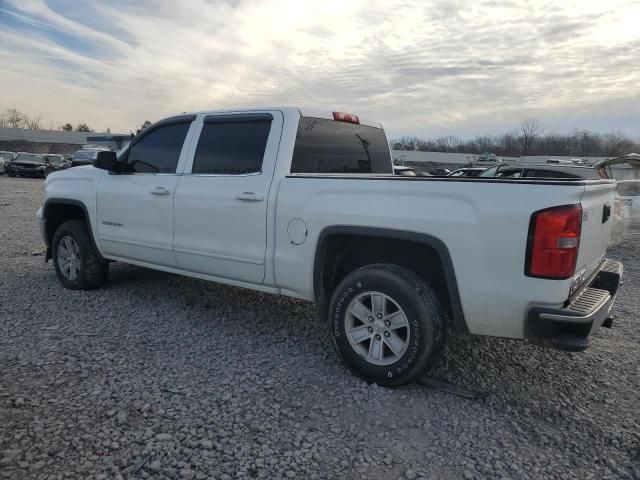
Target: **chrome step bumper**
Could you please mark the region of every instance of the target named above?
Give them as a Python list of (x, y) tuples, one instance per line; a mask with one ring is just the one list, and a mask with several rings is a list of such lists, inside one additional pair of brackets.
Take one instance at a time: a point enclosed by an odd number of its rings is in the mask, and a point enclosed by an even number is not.
[(590, 344), (590, 335), (603, 325), (611, 326), (610, 312), (616, 297), (623, 273), (623, 263), (613, 260), (605, 260), (589, 282), (574, 294), (564, 308), (552, 309), (544, 307), (534, 307), (530, 312), (527, 324), (526, 337), (530, 340), (564, 350), (577, 351), (586, 349)]

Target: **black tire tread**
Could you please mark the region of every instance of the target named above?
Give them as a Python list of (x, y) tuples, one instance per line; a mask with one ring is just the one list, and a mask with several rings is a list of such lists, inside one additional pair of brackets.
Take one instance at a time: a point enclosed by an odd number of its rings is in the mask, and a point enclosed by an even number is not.
[[(377, 378), (375, 383), (385, 386), (400, 386), (411, 382), (424, 373), (428, 365), (443, 349), (446, 332), (443, 309), (433, 289), (426, 283), (424, 279), (415, 273), (403, 267), (392, 264), (371, 264), (355, 270), (345, 277), (334, 291), (331, 302), (333, 304), (334, 298), (351, 280), (352, 275), (369, 272), (389, 277), (389, 280), (398, 282), (398, 278), (413, 291), (426, 310), (432, 312), (433, 328), (433, 348), (421, 351), (409, 369), (400, 376), (390, 378)], [(337, 343), (335, 336), (331, 334), (333, 345), (340, 358), (355, 374), (362, 376), (343, 356)], [(331, 330), (330, 315), (327, 315), (329, 322)]]
[[(105, 261), (94, 248), (92, 240), (87, 229), (87, 225), (85, 221), (80, 219), (73, 219), (65, 222), (60, 225), (54, 234), (52, 243), (53, 251), (53, 260), (56, 273), (60, 281), (65, 288), (76, 290), (89, 290), (99, 288), (105, 281), (108, 274), (108, 262)], [(80, 248), (81, 268), (77, 279), (73, 281), (67, 280), (61, 273), (57, 261), (57, 247), (60, 240), (65, 234), (73, 237)]]

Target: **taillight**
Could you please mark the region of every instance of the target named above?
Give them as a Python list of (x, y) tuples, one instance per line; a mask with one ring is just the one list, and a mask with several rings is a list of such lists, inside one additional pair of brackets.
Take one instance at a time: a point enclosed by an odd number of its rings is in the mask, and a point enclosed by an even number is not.
[(567, 279), (572, 277), (575, 271), (580, 239), (582, 216), (582, 209), (580, 204), (556, 207), (535, 212), (532, 216), (530, 223), (525, 266), (525, 272), (526, 276), (553, 279)]
[(331, 112), (333, 113), (333, 117), (335, 121), (339, 121), (357, 124), (359, 124), (359, 117), (356, 115), (340, 112)]

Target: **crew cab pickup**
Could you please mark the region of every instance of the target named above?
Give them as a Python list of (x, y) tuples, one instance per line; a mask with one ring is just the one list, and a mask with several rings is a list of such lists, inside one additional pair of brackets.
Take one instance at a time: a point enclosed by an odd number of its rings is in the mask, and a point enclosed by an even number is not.
[(48, 255), (64, 288), (93, 289), (105, 282), (110, 262), (115, 261), (316, 302), (339, 356), (358, 375), (383, 385), (402, 385), (421, 375), (450, 334), (499, 336), (526, 340), (568, 350), (585, 350), (595, 329), (612, 324), (609, 313), (621, 279), (622, 264), (604, 258), (610, 234), (615, 182), (608, 180), (562, 179), (524, 179), (394, 176), (388, 142), (380, 124), (351, 114), (289, 107), (203, 112), (170, 117), (150, 126), (120, 152), (99, 152), (94, 164), (53, 173), (46, 178), (44, 202), (37, 214)]

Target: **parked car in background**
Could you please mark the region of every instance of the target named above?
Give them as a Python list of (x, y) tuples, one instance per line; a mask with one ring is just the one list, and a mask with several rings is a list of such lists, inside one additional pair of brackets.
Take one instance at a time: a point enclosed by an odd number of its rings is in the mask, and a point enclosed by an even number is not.
[(85, 165), (91, 165), (97, 157), (98, 152), (103, 151), (109, 151), (109, 148), (99, 147), (84, 147), (84, 148), (75, 152), (72, 157), (70, 167), (73, 167)]
[(45, 159), (43, 155), (30, 153), (25, 153), (21, 152), (12, 160), (5, 163), (5, 171), (9, 177), (23, 176), (38, 177), (44, 178), (45, 163)]
[(489, 168), (480, 173), (478, 177), (517, 178), (578, 178), (598, 180), (603, 178), (599, 169), (585, 166), (571, 165), (544, 164), (540, 165), (521, 165), (501, 164)]
[(49, 154), (44, 156), (45, 160), (44, 179), (51, 173), (68, 168), (69, 166), (62, 155)]
[(415, 170), (410, 167), (404, 166), (393, 165), (393, 172), (395, 175), (404, 176), (413, 176), (413, 177), (417, 176)]
[(563, 159), (559, 159), (551, 158), (546, 161), (546, 164), (572, 165), (590, 166), (590, 163), (586, 160), (581, 158)]
[(447, 176), (454, 177), (475, 177), (487, 169), (483, 167), (468, 167), (466, 168), (461, 168), (452, 172)]
[(4, 151), (0, 151), (0, 175), (3, 175), (5, 172), (5, 163), (14, 159), (16, 155), (14, 152)]
[(477, 161), (484, 162), (493, 162), (493, 163), (497, 162), (497, 157), (495, 154), (486, 152), (488, 153), (482, 153), (482, 154), (478, 156)]
[(626, 221), (640, 222), (640, 180), (620, 180), (617, 184), (617, 193), (624, 206), (623, 213), (623, 219)]
[(436, 168), (434, 169), (428, 171), (428, 172), (430, 176), (448, 176), (451, 172), (452, 171), (446, 168)]

